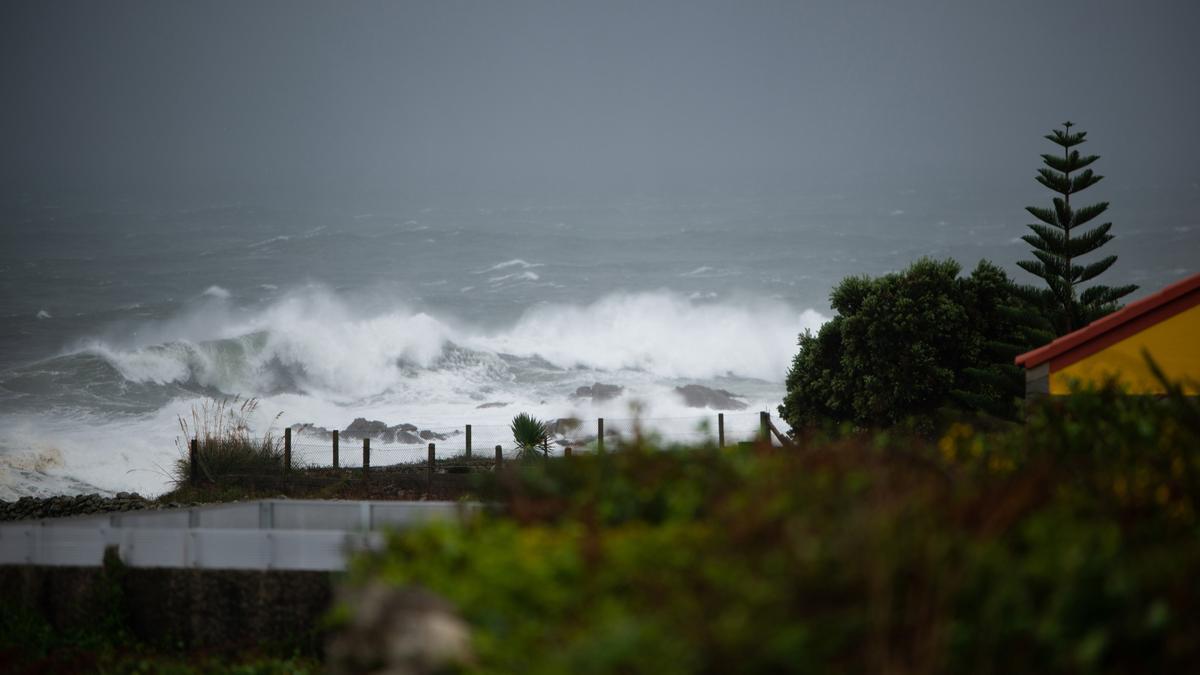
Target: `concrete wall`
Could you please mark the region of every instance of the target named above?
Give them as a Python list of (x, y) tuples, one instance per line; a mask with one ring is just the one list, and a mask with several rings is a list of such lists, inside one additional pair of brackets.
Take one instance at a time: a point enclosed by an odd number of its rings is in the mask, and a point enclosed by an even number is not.
[(318, 654), (322, 638), (320, 624), (331, 603), (334, 574), (326, 572), (299, 572), (132, 568), (111, 561), (103, 567), (0, 566), (0, 603), (5, 607), (22, 607), (40, 614), (59, 631), (91, 628), (118, 619), (134, 637), (149, 644), (230, 651), (260, 646)]

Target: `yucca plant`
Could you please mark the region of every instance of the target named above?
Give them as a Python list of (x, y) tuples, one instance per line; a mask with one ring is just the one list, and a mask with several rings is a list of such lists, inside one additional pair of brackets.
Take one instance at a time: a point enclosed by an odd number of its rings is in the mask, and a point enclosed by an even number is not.
[(549, 432), (545, 423), (526, 413), (520, 413), (513, 418), (510, 428), (518, 451), (518, 457), (523, 458), (536, 456), (539, 450), (544, 456), (548, 456)]

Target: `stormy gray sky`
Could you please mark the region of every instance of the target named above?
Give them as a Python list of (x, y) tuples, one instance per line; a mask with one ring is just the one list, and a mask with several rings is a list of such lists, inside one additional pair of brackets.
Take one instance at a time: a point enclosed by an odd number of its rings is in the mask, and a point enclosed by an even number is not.
[(5, 188), (45, 190), (159, 188), (205, 191), (234, 186), (313, 190), (614, 190), (732, 185), (814, 186), (847, 191), (939, 183), (1028, 187), (1049, 127), (1071, 118), (1090, 134), (1092, 150), (1105, 156), (1100, 171), (1129, 185), (1194, 184), (1200, 179), (1199, 2), (1191, 1), (651, 2), (500, 2), (112, 1), (8, 0), (0, 9), (0, 144)]

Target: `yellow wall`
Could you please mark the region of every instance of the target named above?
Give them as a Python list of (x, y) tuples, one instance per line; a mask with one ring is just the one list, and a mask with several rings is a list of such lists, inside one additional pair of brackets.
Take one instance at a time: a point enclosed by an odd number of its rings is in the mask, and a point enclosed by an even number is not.
[(1161, 386), (1148, 369), (1142, 356), (1142, 349), (1148, 350), (1158, 365), (1171, 380), (1183, 380), (1188, 394), (1200, 394), (1200, 304), (1131, 336), (1061, 370), (1050, 373), (1050, 394), (1069, 394), (1071, 382), (1078, 382), (1085, 385), (1099, 385), (1109, 375), (1117, 375), (1121, 383), (1129, 388), (1130, 393), (1141, 394), (1163, 393)]

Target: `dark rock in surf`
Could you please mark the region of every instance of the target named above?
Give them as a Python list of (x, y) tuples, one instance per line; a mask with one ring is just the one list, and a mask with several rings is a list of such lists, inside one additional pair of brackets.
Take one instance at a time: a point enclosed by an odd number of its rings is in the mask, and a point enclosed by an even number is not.
[(291, 426), (294, 435), (301, 435), (319, 438), (325, 440), (331, 440), (332, 436), (332, 432), (325, 428), (309, 423), (298, 423)]
[(676, 387), (675, 391), (684, 401), (688, 407), (699, 408), (706, 408), (718, 410), (745, 410), (749, 405), (738, 399), (739, 395), (720, 389), (714, 389), (700, 385), (690, 384), (680, 387)]
[(594, 383), (591, 387), (585, 386), (578, 387), (573, 395), (573, 398), (590, 398), (594, 402), (601, 402), (613, 399), (617, 397), (623, 393), (623, 387), (617, 385), (598, 383)]
[(384, 440), (384, 435), (389, 429), (388, 425), (381, 421), (375, 420), (369, 421), (361, 417), (356, 419), (339, 434), (345, 438), (372, 438)]
[(476, 409), (484, 409), (501, 408), (510, 405), (508, 402), (489, 402), (476, 406)]

